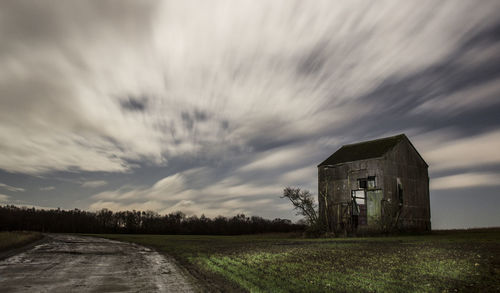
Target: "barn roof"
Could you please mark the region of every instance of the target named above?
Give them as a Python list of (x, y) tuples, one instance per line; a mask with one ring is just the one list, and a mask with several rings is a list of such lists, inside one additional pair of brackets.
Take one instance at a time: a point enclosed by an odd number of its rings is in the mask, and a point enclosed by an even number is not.
[(332, 165), (341, 163), (380, 157), (384, 155), (401, 141), (404, 139), (408, 139), (405, 134), (400, 134), (398, 135), (384, 138), (368, 141), (345, 145), (343, 146), (329, 157), (317, 166)]

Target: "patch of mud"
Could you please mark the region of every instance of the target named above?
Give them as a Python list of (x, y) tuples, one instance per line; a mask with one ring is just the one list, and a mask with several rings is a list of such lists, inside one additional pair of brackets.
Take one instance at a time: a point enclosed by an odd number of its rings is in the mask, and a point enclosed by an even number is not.
[(96, 238), (70, 235), (50, 235), (51, 240), (36, 246), (30, 250), (0, 261), (0, 292), (193, 292), (194, 288), (187, 280), (178, 267), (172, 261), (155, 251), (138, 245)]

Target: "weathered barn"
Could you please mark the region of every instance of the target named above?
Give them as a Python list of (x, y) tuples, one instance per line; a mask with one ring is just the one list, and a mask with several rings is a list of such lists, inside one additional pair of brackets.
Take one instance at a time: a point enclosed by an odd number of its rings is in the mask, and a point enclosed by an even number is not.
[(428, 165), (409, 140), (405, 134), (352, 144), (343, 146), (328, 158), (318, 165), (318, 182), (319, 216), (322, 223), (330, 232), (343, 233), (369, 231), (377, 232), (396, 231), (431, 231), (430, 212)]

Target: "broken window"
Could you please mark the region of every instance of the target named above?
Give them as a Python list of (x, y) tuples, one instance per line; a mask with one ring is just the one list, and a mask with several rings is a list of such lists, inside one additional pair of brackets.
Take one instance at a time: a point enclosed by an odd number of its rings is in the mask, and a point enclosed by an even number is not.
[(358, 188), (361, 189), (366, 189), (375, 188), (376, 186), (375, 176), (370, 176), (366, 178), (362, 178), (358, 179)]
[(352, 192), (352, 196), (354, 200), (355, 200), (358, 205), (365, 205), (366, 203), (365, 191), (363, 190), (353, 190)]
[(358, 179), (358, 187), (361, 189), (366, 189), (367, 187), (367, 182), (366, 178), (360, 178), (362, 179)]
[(376, 186), (375, 176), (369, 176), (367, 180), (367, 188), (375, 188)]

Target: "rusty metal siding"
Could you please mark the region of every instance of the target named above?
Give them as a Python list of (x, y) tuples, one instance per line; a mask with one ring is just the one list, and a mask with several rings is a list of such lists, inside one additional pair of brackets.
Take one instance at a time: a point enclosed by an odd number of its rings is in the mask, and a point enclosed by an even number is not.
[(403, 187), (403, 204), (398, 222), (399, 228), (403, 230), (417, 230), (421, 231), (430, 230), (430, 212), (429, 183), (427, 165), (413, 147), (407, 140), (403, 140), (390, 151), (385, 157), (384, 169), (387, 175), (385, 177), (386, 182), (385, 187), (387, 191), (391, 193), (391, 199), (398, 202), (397, 191), (397, 179), (399, 178)]

